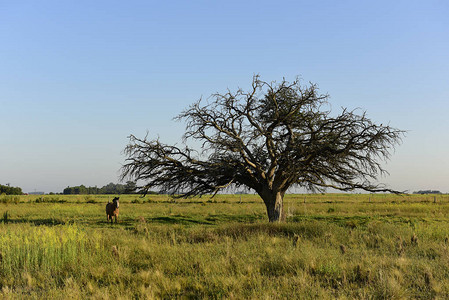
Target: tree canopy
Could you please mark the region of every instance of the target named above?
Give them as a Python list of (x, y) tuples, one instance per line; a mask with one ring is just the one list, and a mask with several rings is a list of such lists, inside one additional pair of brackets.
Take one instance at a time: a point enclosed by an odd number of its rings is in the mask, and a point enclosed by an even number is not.
[[(143, 194), (155, 186), (169, 193), (184, 197), (216, 193), (220, 190), (232, 186), (245, 186), (257, 192), (265, 203), (270, 222), (284, 220), (283, 197), (290, 187), (302, 187), (312, 191), (322, 191), (328, 187), (343, 191), (361, 189), (372, 192), (396, 192), (377, 182), (379, 176), (387, 173), (380, 163), (389, 158), (391, 149), (400, 142), (404, 132), (386, 125), (379, 125), (370, 120), (364, 112), (345, 109), (336, 114), (331, 111), (326, 94), (319, 94), (317, 84), (302, 85), (298, 79), (290, 83), (284, 79), (280, 83), (263, 81), (256, 75), (249, 91), (239, 90), (222, 94), (214, 94), (206, 101), (200, 99), (178, 115), (176, 119), (187, 122), (182, 147), (164, 144), (158, 139), (151, 140), (130, 135), (130, 142), (123, 152), (128, 156), (122, 170), (122, 178), (131, 178), (145, 183), (140, 187)], [(188, 145), (189, 141), (201, 142), (201, 149), (195, 149)]]

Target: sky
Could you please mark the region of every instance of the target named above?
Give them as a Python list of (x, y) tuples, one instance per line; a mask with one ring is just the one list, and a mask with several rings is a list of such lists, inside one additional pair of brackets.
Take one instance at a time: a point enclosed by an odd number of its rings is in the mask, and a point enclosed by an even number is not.
[(254, 74), (259, 74), (264, 81), (294, 80), (298, 76), (306, 82), (317, 83), (321, 92), (330, 94), (329, 101), (336, 112), (342, 107), (362, 109), (373, 121), (408, 131), (402, 142), (393, 152), (385, 167), (390, 174), (378, 179), (393, 189), (413, 191), (428, 189), (449, 191), (449, 2), (444, 1), (120, 1), (54, 1), (0, 0), (0, 183), (21, 187), (24, 192), (61, 192), (67, 186), (83, 185), (100, 187), (110, 182), (118, 183), (121, 167), (127, 158), (122, 154), (131, 133), (139, 137), (159, 138), (166, 143), (179, 143), (186, 125), (172, 119), (200, 97), (206, 98), (216, 92), (249, 88)]

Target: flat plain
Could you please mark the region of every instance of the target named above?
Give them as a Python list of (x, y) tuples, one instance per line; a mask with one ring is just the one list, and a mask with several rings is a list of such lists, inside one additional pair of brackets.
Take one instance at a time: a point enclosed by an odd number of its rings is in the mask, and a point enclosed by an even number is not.
[(0, 196), (0, 298), (21, 299), (178, 299), (292, 299), (449, 299), (449, 195), (331, 194), (289, 194), (283, 199), (288, 221), (281, 224), (268, 224), (264, 205), (257, 195), (218, 195), (214, 198), (174, 199), (165, 195), (121, 195), (119, 224), (106, 223), (105, 205), (114, 195), (52, 195)]

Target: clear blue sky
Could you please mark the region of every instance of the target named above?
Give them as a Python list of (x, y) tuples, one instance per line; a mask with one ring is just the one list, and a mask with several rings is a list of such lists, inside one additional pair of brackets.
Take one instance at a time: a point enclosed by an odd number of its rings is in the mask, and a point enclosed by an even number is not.
[(40, 1), (2, 0), (0, 4), (0, 184), (19, 186), (25, 191), (63, 192), (64, 187), (78, 185), (99, 186), (118, 181), (119, 170), (125, 158), (122, 153), (130, 133), (143, 137), (148, 129), (150, 137), (160, 137), (163, 142), (172, 143), (179, 141), (185, 126), (171, 119), (193, 102), (212, 93), (249, 87), (253, 74), (259, 73), (265, 81), (286, 79), (293, 80), (297, 74), (305, 80), (317, 83), (323, 93), (330, 93), (332, 107), (363, 108), (373, 120), (409, 131), (407, 136), (386, 165), (390, 175), (379, 180), (398, 190), (436, 189), (449, 193), (449, 2), (444, 1)]

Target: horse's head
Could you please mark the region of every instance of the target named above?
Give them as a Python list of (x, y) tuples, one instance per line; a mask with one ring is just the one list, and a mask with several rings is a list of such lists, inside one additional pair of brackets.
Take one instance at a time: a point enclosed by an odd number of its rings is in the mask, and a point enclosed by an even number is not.
[(118, 207), (119, 209), (119, 197), (115, 197), (113, 200), (113, 202), (117, 209)]

